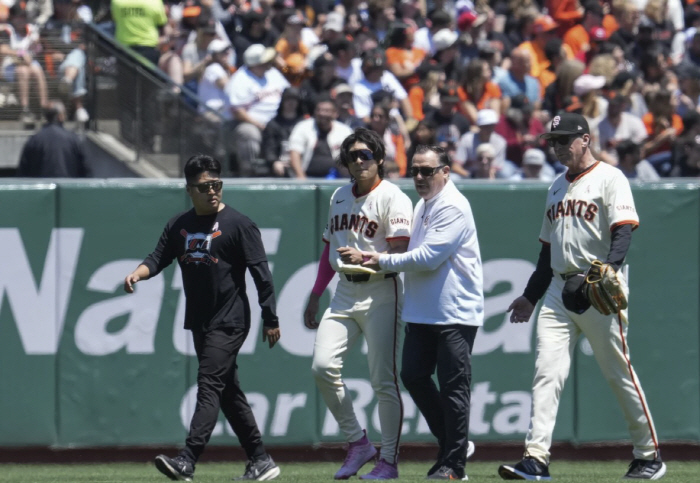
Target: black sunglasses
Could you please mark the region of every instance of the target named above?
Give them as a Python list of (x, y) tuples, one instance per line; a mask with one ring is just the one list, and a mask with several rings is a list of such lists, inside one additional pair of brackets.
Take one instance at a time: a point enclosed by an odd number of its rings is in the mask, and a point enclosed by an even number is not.
[(196, 188), (199, 193), (205, 194), (209, 192), (212, 188), (215, 193), (221, 191), (223, 185), (223, 181), (219, 180), (215, 181), (206, 182), (198, 184), (190, 184), (189, 186)]
[(562, 145), (567, 145), (574, 139), (581, 136), (577, 135), (560, 135), (562, 136), (557, 136), (547, 139), (547, 143), (549, 147), (554, 147), (558, 144), (564, 146)]
[(440, 170), (444, 166), (430, 167), (414, 167), (416, 166), (410, 168), (410, 173), (412, 177), (416, 177), (420, 173), (423, 178), (432, 177), (436, 172)]
[(356, 160), (358, 157), (363, 161), (369, 161), (375, 159), (372, 151), (368, 149), (359, 149), (357, 150), (349, 151), (348, 153), (352, 161)]

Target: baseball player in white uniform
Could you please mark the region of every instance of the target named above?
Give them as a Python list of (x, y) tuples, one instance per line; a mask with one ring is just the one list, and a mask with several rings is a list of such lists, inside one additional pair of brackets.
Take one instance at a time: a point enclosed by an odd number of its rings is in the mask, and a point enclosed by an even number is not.
[[(526, 439), (523, 460), (514, 465), (502, 465), (498, 470), (502, 479), (551, 480), (548, 468), (553, 431), (561, 392), (568, 375), (572, 354), (581, 333), (587, 338), (605, 378), (609, 383), (623, 411), (633, 444), (634, 459), (624, 477), (632, 479), (659, 479), (666, 473), (666, 465), (661, 461), (658, 439), (643, 390), (630, 362), (627, 340), (628, 310), (606, 316), (587, 306), (577, 306), (568, 300), (570, 280), (575, 285), (594, 260), (603, 260), (617, 270), (622, 266), (630, 244), (632, 231), (639, 223), (629, 182), (620, 170), (595, 159), (590, 150), (591, 137), (587, 121), (580, 114), (566, 113), (553, 119), (551, 132), (542, 135), (553, 148), (558, 159), (568, 167), (568, 171), (557, 177), (549, 189), (540, 237), (542, 247), (536, 269), (530, 278), (524, 293), (510, 305), (512, 323), (528, 322), (539, 299), (544, 297), (537, 324), (537, 355), (533, 385), (531, 424)], [(621, 271), (617, 275), (627, 295), (627, 283)]]
[[(377, 451), (368, 439), (353, 410), (352, 397), (340, 376), (347, 354), (363, 334), (367, 343), (370, 380), (378, 400), (378, 411), (382, 437), (379, 459), (375, 467), (360, 478), (381, 480), (398, 478), (397, 459), (403, 416), (403, 409), (398, 381), (397, 360), (403, 291), (402, 282), (395, 272), (383, 270), (376, 271), (365, 267), (342, 263), (337, 248), (352, 246), (358, 250), (391, 253), (405, 253), (409, 241), (413, 209), (410, 199), (395, 185), (383, 179), (385, 148), (379, 135), (367, 129), (359, 128), (342, 142), (339, 162), (348, 168), (354, 182), (337, 189), (331, 198), (328, 221), (323, 237), (326, 246), (319, 262), (318, 276), (304, 314), (305, 326), (318, 330), (314, 348), (312, 371), (321, 394), (349, 444), (348, 454), (343, 465), (335, 475), (335, 479), (347, 479), (356, 474), (364, 464), (376, 458)], [(339, 271), (340, 277), (335, 294), (320, 323), (315, 322), (319, 307), (319, 298), (335, 273)]]

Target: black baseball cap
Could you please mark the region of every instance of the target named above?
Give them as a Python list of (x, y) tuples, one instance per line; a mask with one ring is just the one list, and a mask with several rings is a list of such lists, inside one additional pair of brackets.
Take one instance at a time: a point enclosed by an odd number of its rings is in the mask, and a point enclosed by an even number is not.
[(365, 51), (362, 56), (362, 67), (373, 68), (384, 68), (386, 64), (386, 58), (383, 50), (378, 48), (369, 51)]
[(457, 88), (454, 85), (450, 84), (442, 87), (438, 89), (439, 94), (441, 102), (460, 102), (460, 97), (459, 97)]
[(584, 4), (584, 9), (586, 13), (591, 13), (603, 17), (604, 13), (603, 9), (598, 1), (599, 0), (590, 0)]
[(524, 94), (521, 93), (511, 97), (511, 107), (515, 109), (522, 110), (532, 111), (534, 107), (530, 102), (528, 97)]
[(564, 112), (554, 117), (552, 121), (551, 131), (540, 136), (543, 139), (550, 139), (559, 136), (565, 136), (590, 134), (590, 131), (588, 123), (584, 116), (580, 114)]

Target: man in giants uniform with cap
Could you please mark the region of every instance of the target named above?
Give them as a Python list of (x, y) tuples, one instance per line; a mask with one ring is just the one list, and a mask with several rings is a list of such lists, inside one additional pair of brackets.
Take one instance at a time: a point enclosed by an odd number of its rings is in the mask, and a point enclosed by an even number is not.
[[(352, 247), (362, 251), (405, 253), (409, 241), (413, 208), (410, 199), (396, 185), (383, 180), (385, 148), (379, 135), (365, 128), (358, 128), (341, 144), (340, 163), (348, 169), (355, 182), (338, 188), (331, 198), (328, 221), (323, 237), (326, 246), (320, 259), (317, 279), (304, 314), (305, 326), (311, 329), (318, 329), (314, 349), (312, 370), (319, 390), (350, 446), (344, 464), (335, 475), (335, 479), (347, 479), (356, 474), (362, 466), (376, 457), (376, 450), (368, 439), (353, 410), (352, 397), (340, 375), (346, 356), (363, 334), (367, 343), (370, 380), (378, 400), (378, 411), (382, 437), (382, 444), (378, 462), (372, 471), (360, 478), (381, 480), (398, 478), (397, 459), (399, 440), (402, 427), (403, 411), (398, 380), (396, 357), (399, 345), (399, 316), (403, 301), (401, 280), (394, 271), (376, 270), (343, 262), (336, 250), (342, 247)], [(340, 272), (340, 280), (333, 298), (320, 323), (315, 322), (319, 307), (319, 298), (336, 272)]]
[[(609, 264), (617, 271), (621, 268), (630, 245), (632, 231), (640, 224), (629, 183), (621, 171), (594, 158), (590, 150), (591, 137), (587, 121), (580, 114), (566, 113), (553, 119), (551, 133), (543, 134), (559, 159), (569, 170), (558, 177), (549, 189), (540, 237), (542, 247), (536, 269), (530, 278), (523, 295), (514, 300), (509, 309), (512, 323), (529, 322), (538, 299), (545, 297), (538, 317), (537, 336), (537, 355), (533, 385), (531, 425), (526, 438), (524, 458), (515, 465), (502, 465), (498, 472), (503, 479), (536, 480), (551, 480), (548, 468), (553, 431), (561, 392), (569, 371), (572, 353), (578, 338), (582, 333), (588, 340), (604, 376), (611, 386), (624, 414), (633, 444), (634, 458), (624, 478), (632, 479), (659, 479), (666, 473), (666, 467), (661, 458), (657, 436), (643, 390), (630, 362), (627, 340), (628, 314), (627, 309), (605, 316), (588, 305), (571, 303), (569, 297), (571, 282), (584, 283), (582, 275), (596, 259)], [(627, 283), (621, 271), (616, 274), (627, 296)]]

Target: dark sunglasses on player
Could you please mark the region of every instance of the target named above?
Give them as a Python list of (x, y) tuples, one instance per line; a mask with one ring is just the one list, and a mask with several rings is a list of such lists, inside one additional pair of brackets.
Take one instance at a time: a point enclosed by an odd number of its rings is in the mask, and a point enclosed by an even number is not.
[(410, 167), (410, 173), (412, 177), (416, 177), (420, 173), (423, 178), (432, 177), (436, 172), (440, 170), (444, 166), (439, 166), (435, 167)]
[(369, 161), (375, 159), (372, 151), (368, 149), (359, 149), (357, 150), (349, 151), (350, 159), (354, 161), (359, 157), (362, 161)]
[(571, 141), (580, 136), (576, 135), (569, 136), (567, 135), (563, 135), (561, 136), (557, 136), (547, 139), (547, 143), (550, 147), (554, 147), (558, 144), (563, 146), (568, 145)]
[(206, 182), (198, 184), (190, 184), (190, 186), (196, 188), (199, 193), (205, 194), (212, 190), (215, 192), (221, 191), (223, 185), (223, 181), (219, 180), (215, 181)]

